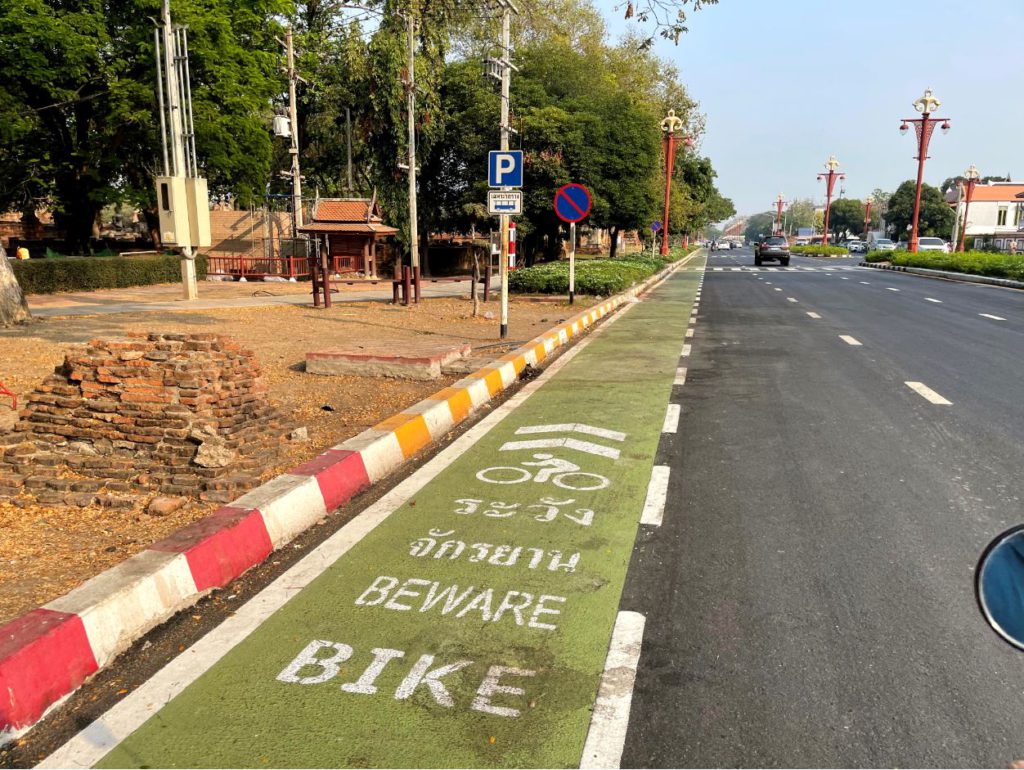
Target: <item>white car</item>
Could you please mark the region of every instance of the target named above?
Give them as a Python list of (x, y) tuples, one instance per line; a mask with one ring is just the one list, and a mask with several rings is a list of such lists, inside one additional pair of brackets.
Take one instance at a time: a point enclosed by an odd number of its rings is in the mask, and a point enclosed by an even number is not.
[(880, 238), (875, 240), (870, 245), (871, 250), (883, 251), (896, 251), (896, 244), (890, 239)]
[(936, 237), (918, 237), (918, 251), (932, 251), (950, 253), (950, 248), (948, 244), (940, 238)]

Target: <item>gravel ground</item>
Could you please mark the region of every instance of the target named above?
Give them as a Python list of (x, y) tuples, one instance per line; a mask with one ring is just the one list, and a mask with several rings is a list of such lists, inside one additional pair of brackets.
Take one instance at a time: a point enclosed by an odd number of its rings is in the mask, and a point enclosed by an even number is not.
[[(475, 356), (500, 355), (516, 343), (530, 339), (589, 304), (586, 297), (573, 309), (563, 302), (540, 302), (512, 299), (510, 315), (510, 345), (499, 345), (497, 320), (471, 316), (472, 305), (467, 299), (426, 299), (420, 306), (401, 307), (379, 302), (345, 303), (328, 311), (289, 306), (103, 315), (45, 319), (16, 329), (0, 331), (0, 379), (23, 399), (62, 359), (66, 345), (96, 338), (112, 339), (133, 331), (182, 332), (212, 331), (230, 336), (256, 351), (273, 401), (298, 424), (309, 427), (310, 442), (290, 445), (287, 461), (265, 472), (268, 478), (354, 435), (453, 382), (457, 377), (428, 382), (343, 376), (321, 377), (304, 373), (304, 358), (307, 351), (346, 345), (394, 343), (398, 351), (405, 340), (435, 339), (471, 343)], [(0, 624), (54, 598), (186, 524), (211, 512), (217, 506), (196, 502), (162, 518), (145, 513), (146, 498), (141, 496), (135, 510), (84, 509), (34, 505), (19, 507), (0, 499)], [(498, 313), (497, 301), (490, 301), (480, 311)], [(5, 402), (0, 400), (0, 426), (9, 413)]]

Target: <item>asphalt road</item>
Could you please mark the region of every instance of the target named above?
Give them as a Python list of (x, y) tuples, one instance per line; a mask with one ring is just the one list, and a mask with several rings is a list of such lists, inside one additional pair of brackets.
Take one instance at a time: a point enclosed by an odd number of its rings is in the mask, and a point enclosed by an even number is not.
[[(1024, 293), (855, 268), (856, 260), (792, 259), (791, 270), (753, 270), (750, 250), (716, 253), (709, 262), (686, 384), (676, 390), (682, 413), (678, 434), (663, 437), (658, 460), (673, 468), (663, 526), (643, 529), (636, 544), (621, 609), (641, 611), (648, 618), (622, 767), (807, 766), (1005, 766), (1024, 755), (1024, 657), (996, 638), (977, 611), (971, 586), (976, 559), (990, 537), (1024, 519), (1024, 370)], [(906, 385), (920, 382), (952, 404), (933, 404)]]

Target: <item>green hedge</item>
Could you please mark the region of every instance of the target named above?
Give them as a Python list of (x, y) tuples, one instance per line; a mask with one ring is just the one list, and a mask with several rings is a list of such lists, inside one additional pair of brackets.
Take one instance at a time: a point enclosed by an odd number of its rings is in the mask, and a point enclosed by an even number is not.
[[(115, 257), (77, 257), (15, 261), (10, 262), (24, 294), (47, 294), (69, 291), (84, 291), (107, 288), (123, 288), (164, 283), (172, 283), (181, 281), (180, 257), (176, 255), (155, 255), (149, 256)], [(197, 278), (205, 280), (207, 265), (206, 257), (201, 255), (196, 258)]]
[[(697, 248), (692, 247), (687, 249), (674, 248), (666, 258), (648, 253), (626, 255), (612, 259), (594, 259), (576, 262), (575, 289), (577, 294), (607, 296), (624, 290), (659, 271), (667, 265), (680, 259)], [(568, 260), (561, 260), (532, 267), (518, 269), (509, 274), (510, 293), (568, 294)]]
[(812, 256), (816, 255), (823, 256), (829, 256), (848, 255), (848, 250), (844, 247), (828, 245), (801, 245), (790, 247), (791, 254)]
[(864, 261), (871, 263), (888, 261), (891, 260), (896, 252), (892, 251), (876, 250), (868, 251), (864, 256)]
[(1024, 280), (1024, 255), (997, 254), (988, 252), (972, 251), (958, 253), (894, 251), (896, 252), (870, 252), (868, 261), (879, 261), (877, 254), (884, 254), (886, 259), (894, 265), (940, 270), (1016, 280)]

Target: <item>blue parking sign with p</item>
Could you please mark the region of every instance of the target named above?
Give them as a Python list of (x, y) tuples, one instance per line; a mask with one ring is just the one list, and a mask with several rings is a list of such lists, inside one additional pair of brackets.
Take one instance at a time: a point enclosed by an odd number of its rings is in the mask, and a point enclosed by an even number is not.
[(523, 152), (519, 150), (510, 150), (508, 151), (489, 151), (489, 187), (523, 187)]

